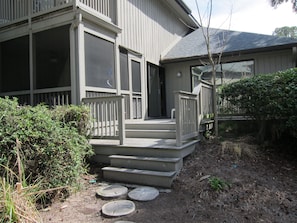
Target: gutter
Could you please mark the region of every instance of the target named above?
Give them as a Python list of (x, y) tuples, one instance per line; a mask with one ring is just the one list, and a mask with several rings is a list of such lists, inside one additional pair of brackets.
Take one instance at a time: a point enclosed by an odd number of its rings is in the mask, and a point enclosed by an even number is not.
[(192, 13), (188, 6), (181, 0), (175, 0), (180, 7), (189, 15)]

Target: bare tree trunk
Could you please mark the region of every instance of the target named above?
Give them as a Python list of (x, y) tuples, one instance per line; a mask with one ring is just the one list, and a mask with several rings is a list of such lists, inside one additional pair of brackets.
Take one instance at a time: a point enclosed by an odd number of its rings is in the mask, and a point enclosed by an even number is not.
[(217, 103), (217, 99), (216, 82), (216, 73), (215, 66), (213, 66), (212, 74), (213, 82), (212, 94), (213, 104), (214, 120), (214, 133), (217, 138), (219, 136), (218, 129), (218, 118)]

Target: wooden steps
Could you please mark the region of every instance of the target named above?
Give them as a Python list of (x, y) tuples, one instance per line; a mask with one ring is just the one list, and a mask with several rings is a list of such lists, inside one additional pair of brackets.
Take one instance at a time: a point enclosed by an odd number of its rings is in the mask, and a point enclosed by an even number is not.
[(111, 167), (105, 167), (103, 168), (102, 169), (104, 174), (104, 178), (114, 181), (126, 182), (129, 183), (145, 185), (151, 186), (166, 187), (170, 187), (177, 172), (175, 171), (166, 171), (168, 172), (154, 171), (146, 170), (121, 168)]
[(102, 168), (104, 178), (112, 181), (163, 187), (170, 188), (174, 179), (182, 167), (183, 163), (183, 158), (192, 153), (199, 141), (197, 138), (183, 143), (183, 146), (176, 146), (175, 131), (175, 122), (168, 120), (154, 120), (152, 121), (132, 122), (126, 123), (126, 139), (124, 145), (119, 145), (116, 141), (92, 139), (90, 142), (92, 145), (96, 154), (93, 158), (95, 161), (109, 164), (109, 166)]
[(129, 138), (151, 138), (170, 139), (175, 139), (176, 137), (176, 126), (174, 122), (170, 121), (157, 122), (155, 121), (147, 121), (143, 122), (128, 122), (126, 125), (126, 137)]
[(182, 166), (183, 162), (183, 158), (167, 158), (149, 157), (133, 156), (113, 155), (109, 156), (109, 157), (111, 161), (111, 166), (116, 167), (122, 167), (140, 169), (144, 168), (148, 170), (161, 171), (179, 171)]

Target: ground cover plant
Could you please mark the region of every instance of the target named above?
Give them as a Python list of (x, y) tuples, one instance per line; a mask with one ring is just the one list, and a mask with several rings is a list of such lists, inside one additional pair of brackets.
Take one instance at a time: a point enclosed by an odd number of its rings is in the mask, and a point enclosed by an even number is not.
[[(8, 193), (4, 193), (8, 187), (7, 182), (13, 189), (16, 183), (20, 182), (19, 172), (22, 172), (22, 182), (27, 184), (20, 186), (24, 187), (38, 184), (38, 190), (43, 191), (50, 191), (49, 188), (73, 188), (79, 186), (77, 182), (82, 173), (86, 173), (87, 169), (86, 158), (93, 154), (92, 149), (88, 142), (87, 131), (87, 124), (89, 120), (87, 108), (75, 106), (59, 107), (52, 110), (44, 105), (38, 105), (34, 107), (28, 106), (19, 106), (16, 99), (13, 100), (0, 98), (0, 171), (2, 182), (0, 190), (0, 196), (1, 200), (0, 207), (0, 214), (3, 210), (2, 205)], [(18, 160), (22, 160), (22, 165), (20, 166)], [(10, 176), (8, 180), (2, 180), (8, 177), (5, 176)]]

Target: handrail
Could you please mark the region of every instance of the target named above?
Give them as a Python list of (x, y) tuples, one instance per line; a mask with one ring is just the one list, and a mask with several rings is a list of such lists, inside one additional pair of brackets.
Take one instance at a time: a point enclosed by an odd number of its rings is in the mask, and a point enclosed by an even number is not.
[(92, 119), (91, 126), (91, 132), (92, 137), (102, 139), (117, 139), (120, 141), (120, 145), (123, 145), (125, 140), (125, 125), (124, 96), (118, 95), (116, 96), (97, 97), (89, 98), (83, 98), (82, 103), (90, 108), (90, 114)]
[(201, 106), (201, 93), (201, 86), (199, 86), (197, 92), (193, 93), (186, 92), (182, 91), (175, 92), (175, 105), (176, 127), (176, 146), (182, 146), (183, 141), (191, 138), (198, 137), (199, 133), (199, 127), (201, 120), (200, 116), (202, 111)]

